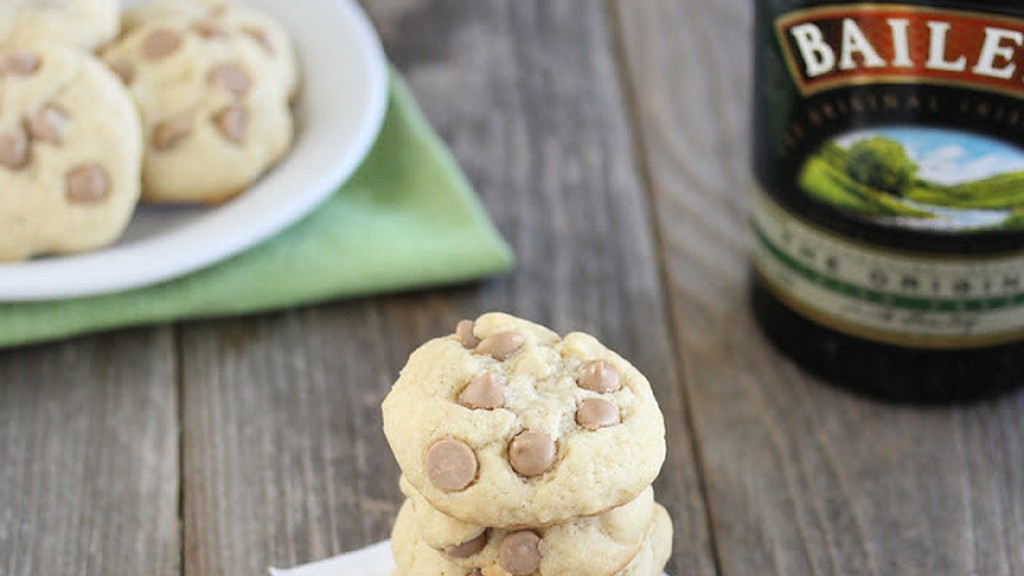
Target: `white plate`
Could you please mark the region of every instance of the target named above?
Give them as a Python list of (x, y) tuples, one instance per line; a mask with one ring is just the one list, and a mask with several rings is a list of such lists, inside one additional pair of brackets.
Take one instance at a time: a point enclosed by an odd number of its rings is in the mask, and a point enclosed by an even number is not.
[(250, 4), (275, 16), (288, 30), (296, 44), (303, 75), (302, 94), (296, 110), (296, 142), (288, 157), (242, 196), (217, 208), (166, 208), (141, 206), (121, 241), (115, 246), (89, 254), (39, 259), (22, 263), (0, 264), (0, 301), (22, 301), (70, 298), (115, 292), (165, 281), (216, 263), (272, 236), (310, 212), (324, 200), (354, 171), (373, 143), (383, 120), (387, 97), (387, 65), (380, 43), (365, 13), (351, 0), (248, 0)]

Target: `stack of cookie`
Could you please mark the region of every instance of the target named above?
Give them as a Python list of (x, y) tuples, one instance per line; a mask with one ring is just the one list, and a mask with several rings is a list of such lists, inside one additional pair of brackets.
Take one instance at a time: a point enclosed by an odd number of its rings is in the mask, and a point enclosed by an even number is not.
[(407, 498), (395, 524), (392, 543), (400, 576), (616, 576), (652, 576), (660, 574), (671, 552), (672, 525), (666, 510), (656, 503), (651, 485), (665, 459), (664, 421), (647, 380), (629, 363), (587, 334), (574, 333), (562, 338), (542, 326), (494, 312), (459, 324), (454, 335), (430, 341), (413, 353), (383, 405), (385, 433), (402, 471), (401, 488)]
[(284, 30), (266, 15), (225, 0), (158, 0), (127, 12), (122, 29), (119, 0), (0, 0), (0, 191), (0, 261), (16, 261), (40, 255), (82, 252), (111, 244), (123, 233), (140, 200), (164, 203), (218, 203), (240, 193), (282, 157), (292, 144), (291, 102), (298, 89), (298, 72), (292, 45)]

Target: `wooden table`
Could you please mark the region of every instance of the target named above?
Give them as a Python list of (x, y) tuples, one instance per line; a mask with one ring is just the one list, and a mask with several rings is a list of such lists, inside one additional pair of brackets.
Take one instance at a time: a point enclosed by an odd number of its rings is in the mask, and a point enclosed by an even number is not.
[(366, 0), (392, 60), (405, 73), (430, 118), (454, 151), (521, 259), (514, 274), (479, 285), (338, 303), (244, 319), (209, 321), (118, 332), (0, 353), (0, 576), (127, 575), (259, 575), (267, 565), (292, 565), (350, 550), (386, 537), (399, 503), (397, 471), (381, 433), (380, 401), (414, 346), (452, 329), (458, 319), (498, 308), (565, 330), (588, 330), (632, 360), (653, 381), (668, 422), (670, 455), (656, 488), (677, 522), (673, 575), (1024, 575), (1024, 393), (972, 408), (941, 410), (894, 408), (863, 401), (815, 382), (775, 352), (756, 330), (746, 304), (746, 193), (748, 189), (751, 0)]

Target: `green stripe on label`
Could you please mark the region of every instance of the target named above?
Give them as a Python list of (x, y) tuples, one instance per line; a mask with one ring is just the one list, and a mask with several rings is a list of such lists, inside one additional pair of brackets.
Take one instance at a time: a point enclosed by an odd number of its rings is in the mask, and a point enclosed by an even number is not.
[(826, 275), (803, 263), (781, 249), (769, 239), (756, 222), (752, 222), (752, 227), (759, 242), (781, 263), (804, 279), (818, 286), (840, 295), (872, 304), (921, 312), (972, 312), (995, 311), (1018, 308), (1024, 305), (1024, 292), (994, 297), (969, 298), (965, 299), (933, 298), (892, 293), (857, 285)]

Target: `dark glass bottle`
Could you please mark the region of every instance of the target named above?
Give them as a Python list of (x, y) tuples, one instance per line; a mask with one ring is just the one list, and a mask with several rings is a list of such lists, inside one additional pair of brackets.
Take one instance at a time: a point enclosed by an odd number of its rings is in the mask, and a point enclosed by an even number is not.
[(1024, 384), (1024, 4), (1010, 1), (870, 2), (758, 0), (755, 46), (755, 190), (752, 196), (753, 259), (752, 304), (761, 327), (776, 345), (810, 371), (857, 392), (897, 402), (944, 403), (985, 398)]

